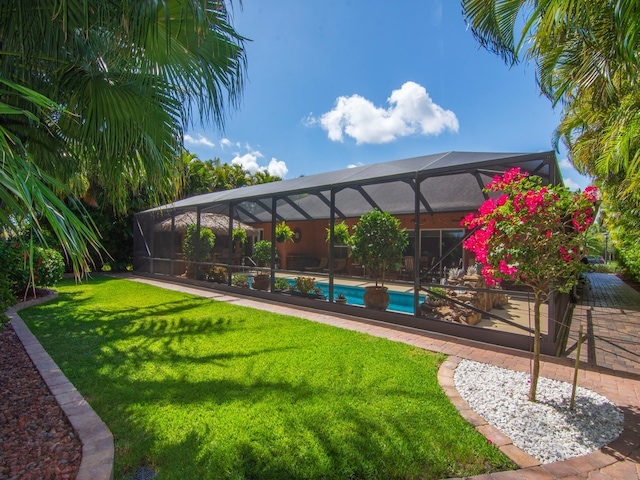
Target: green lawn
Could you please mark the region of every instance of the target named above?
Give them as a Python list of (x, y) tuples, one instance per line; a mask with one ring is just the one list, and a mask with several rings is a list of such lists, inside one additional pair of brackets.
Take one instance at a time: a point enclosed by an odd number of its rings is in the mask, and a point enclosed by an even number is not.
[(408, 478), (438, 479), (514, 468), (513, 464), (460, 417), (437, 384), (436, 372), (444, 357), (401, 344), (288, 316), (274, 314), (169, 291), (131, 281), (99, 277), (82, 284), (61, 283), (58, 300), (22, 311), (21, 315), (49, 353), (113, 432), (116, 446), (116, 478), (129, 479), (141, 465), (156, 469), (159, 479), (185, 479)]

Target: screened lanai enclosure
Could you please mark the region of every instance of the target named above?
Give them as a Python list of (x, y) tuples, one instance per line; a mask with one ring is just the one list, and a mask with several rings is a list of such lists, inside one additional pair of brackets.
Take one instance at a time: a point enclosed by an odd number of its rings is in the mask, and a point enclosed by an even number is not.
[[(484, 282), (472, 256), (462, 248), (462, 242), (468, 233), (460, 224), (462, 218), (479, 207), (488, 197), (483, 188), (495, 176), (515, 167), (540, 177), (547, 185), (562, 181), (554, 152), (517, 153), (447, 152), (347, 169), (195, 196), (136, 214), (134, 229), (134, 270), (136, 274), (195, 284), (217, 290), (251, 296), (269, 301), (287, 302), (375, 320), (528, 350), (533, 338), (533, 296), (525, 289), (503, 285), (499, 288), (489, 288)], [(363, 288), (373, 284), (370, 273), (350, 255), (348, 245), (336, 241), (337, 225), (345, 224), (351, 233), (360, 216), (375, 209), (390, 212), (399, 220), (410, 236), (401, 267), (386, 277), (392, 303), (385, 312), (363, 307)], [(560, 355), (564, 349), (572, 307), (566, 295), (556, 295), (545, 310), (543, 333), (543, 353)], [(277, 241), (276, 228), (284, 222), (294, 234), (290, 241)], [(257, 254), (258, 247), (267, 252), (266, 259)]]

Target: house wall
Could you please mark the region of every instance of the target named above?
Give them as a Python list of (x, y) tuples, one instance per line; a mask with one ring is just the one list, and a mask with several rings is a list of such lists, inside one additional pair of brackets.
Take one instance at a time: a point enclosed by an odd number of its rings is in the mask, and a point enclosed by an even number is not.
[[(284, 269), (302, 269), (297, 266), (304, 264), (310, 266), (317, 265), (322, 257), (329, 257), (329, 246), (326, 240), (329, 224), (328, 220), (301, 221), (287, 221), (287, 225), (294, 230), (299, 229), (301, 233), (300, 241), (276, 243), (276, 247), (280, 260), (280, 267)], [(461, 229), (460, 222), (467, 212), (459, 213), (435, 214), (420, 214), (420, 229)], [(402, 227), (412, 232), (414, 228), (414, 214), (395, 215), (401, 222)], [(271, 223), (265, 222), (251, 225), (255, 228), (260, 228), (264, 230), (264, 236), (265, 240), (271, 241)], [(352, 227), (357, 223), (359, 218), (347, 218), (346, 222), (352, 232)], [(347, 268), (350, 274), (354, 274), (353, 259), (347, 258)]]

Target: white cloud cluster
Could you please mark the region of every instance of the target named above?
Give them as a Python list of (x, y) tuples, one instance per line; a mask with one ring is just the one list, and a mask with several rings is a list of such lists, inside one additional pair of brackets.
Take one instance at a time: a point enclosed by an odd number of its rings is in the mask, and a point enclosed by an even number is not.
[(185, 144), (194, 145), (198, 145), (210, 147), (214, 147), (216, 145), (212, 142), (207, 138), (202, 135), (198, 135), (198, 138), (195, 138), (188, 134), (185, 134), (183, 138)]
[[(355, 139), (357, 144), (370, 143), (378, 144), (391, 142), (400, 137), (416, 134), (429, 135), (437, 135), (446, 130), (457, 132), (459, 128), (458, 120), (454, 112), (445, 109), (434, 103), (424, 87), (414, 82), (407, 82), (398, 90), (394, 90), (386, 101), (390, 104), (388, 108), (377, 107), (369, 100), (357, 94), (347, 97), (342, 96), (337, 99), (334, 108), (320, 117), (319, 122), (323, 129), (327, 131), (330, 140), (343, 142), (345, 134)], [(307, 124), (313, 124), (307, 119)]]
[[(221, 148), (234, 147), (240, 148), (241, 146), (240, 142), (234, 142), (236, 143), (230, 142), (232, 141), (227, 138), (222, 138), (219, 143), (220, 143)], [(248, 145), (247, 148), (249, 148)]]
[(232, 159), (231, 164), (243, 166), (241, 167), (253, 174), (259, 171), (266, 171), (270, 174), (282, 178), (284, 178), (288, 172), (288, 169), (285, 162), (272, 157), (267, 166), (262, 166), (258, 163), (258, 159), (262, 158), (263, 154), (258, 151), (251, 151), (242, 155), (238, 154)]

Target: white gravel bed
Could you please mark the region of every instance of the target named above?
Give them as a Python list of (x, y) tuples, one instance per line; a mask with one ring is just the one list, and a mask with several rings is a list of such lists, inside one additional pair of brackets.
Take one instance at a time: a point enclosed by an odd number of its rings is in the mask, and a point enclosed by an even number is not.
[(569, 409), (572, 384), (543, 378), (539, 378), (536, 403), (527, 401), (531, 375), (464, 359), (455, 370), (454, 383), (460, 395), (474, 411), (483, 416), (487, 422), (509, 437), (515, 445), (544, 464), (585, 454), (597, 450), (617, 438), (623, 430), (623, 412), (606, 398), (590, 390), (578, 387), (573, 411)]

